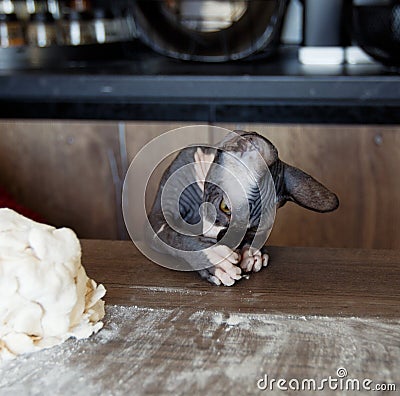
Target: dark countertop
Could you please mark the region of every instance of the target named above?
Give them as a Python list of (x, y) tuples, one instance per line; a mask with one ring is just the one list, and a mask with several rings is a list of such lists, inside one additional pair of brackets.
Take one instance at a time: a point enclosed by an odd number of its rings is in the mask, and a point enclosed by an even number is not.
[(297, 60), (297, 47), (284, 47), (277, 56), (269, 59), (255, 58), (248, 60), (219, 64), (205, 64), (179, 61), (158, 55), (142, 47), (124, 46), (118, 51), (106, 51), (99, 59), (98, 48), (88, 48), (84, 54), (76, 50), (72, 55), (59, 48), (55, 51), (6, 52), (0, 50), (0, 118), (58, 118), (115, 119), (165, 121), (252, 122), (396, 124), (400, 122), (400, 77), (396, 72), (388, 70), (379, 65), (343, 65), (335, 67), (303, 66)]

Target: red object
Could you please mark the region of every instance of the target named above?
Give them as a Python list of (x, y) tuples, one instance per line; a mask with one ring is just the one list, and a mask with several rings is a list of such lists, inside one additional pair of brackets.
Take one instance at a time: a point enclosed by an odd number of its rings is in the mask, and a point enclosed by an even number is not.
[(5, 191), (1, 186), (0, 188), (0, 208), (9, 208), (17, 212), (22, 215), (31, 219), (35, 221), (43, 223), (47, 221), (42, 217), (42, 216), (18, 203), (13, 199), (9, 193)]

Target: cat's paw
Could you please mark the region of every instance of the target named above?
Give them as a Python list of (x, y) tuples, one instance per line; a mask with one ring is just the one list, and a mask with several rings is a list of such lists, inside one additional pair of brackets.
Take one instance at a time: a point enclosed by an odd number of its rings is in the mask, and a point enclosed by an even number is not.
[(237, 265), (240, 259), (240, 255), (224, 245), (219, 245), (208, 249), (203, 252), (211, 265), (209, 268), (198, 271), (201, 277), (216, 285), (232, 286), (237, 280), (241, 279), (241, 268)]
[(240, 266), (244, 272), (258, 272), (262, 267), (266, 267), (268, 265), (269, 257), (264, 247), (260, 250), (248, 246), (244, 246), (241, 252), (241, 257)]

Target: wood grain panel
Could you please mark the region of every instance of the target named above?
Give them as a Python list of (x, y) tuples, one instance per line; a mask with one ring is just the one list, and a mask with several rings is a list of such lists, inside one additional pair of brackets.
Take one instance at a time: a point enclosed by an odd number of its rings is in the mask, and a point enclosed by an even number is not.
[(118, 170), (120, 162), (117, 129), (116, 123), (30, 121), (0, 122), (0, 182), (22, 203), (35, 210), (56, 226), (67, 226), (73, 228), (80, 237), (90, 237), (114, 239), (118, 237), (116, 204), (116, 192), (114, 186), (111, 164), (115, 163)]
[(223, 124), (222, 126), (232, 129), (254, 130), (269, 138), (278, 148), (281, 159), (306, 171), (339, 195), (340, 205), (338, 210), (329, 214), (321, 214), (310, 212), (290, 203), (278, 211), (277, 219), (269, 243), (278, 245), (383, 248), (400, 248), (400, 234), (396, 231), (400, 224), (400, 185), (398, 181), (398, 169), (400, 169), (400, 127), (373, 126), (363, 127), (358, 126), (260, 125), (255, 124), (243, 125)]
[[(73, 227), (81, 237), (106, 238), (120, 238), (124, 229), (119, 198), (127, 165), (144, 144), (166, 131), (190, 124), (128, 122), (124, 135), (118, 132), (118, 125), (114, 123), (99, 122), (3, 121), (0, 125), (0, 181), (20, 202), (37, 211), (55, 225)], [(271, 139), (278, 148), (282, 159), (308, 172), (337, 193), (340, 199), (340, 209), (330, 214), (317, 214), (290, 204), (279, 210), (276, 223), (269, 242), (276, 245), (385, 248), (400, 248), (400, 235), (397, 231), (400, 220), (400, 189), (397, 175), (400, 168), (400, 127), (361, 126), (256, 125), (234, 125), (222, 124), (223, 128), (255, 130)], [(152, 202), (162, 173), (169, 162), (168, 160), (157, 169), (149, 183), (148, 202)], [(193, 136), (187, 136), (187, 143), (193, 143)], [(127, 160), (121, 162), (120, 152)], [(158, 156), (156, 149), (154, 157)]]

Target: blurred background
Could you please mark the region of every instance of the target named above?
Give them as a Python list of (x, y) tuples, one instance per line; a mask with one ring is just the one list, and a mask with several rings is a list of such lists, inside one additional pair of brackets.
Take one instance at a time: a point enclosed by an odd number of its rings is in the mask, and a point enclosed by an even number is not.
[[(400, 2), (384, 0), (326, 0), (322, 1), (270, 0), (55, 1), (4, 1), (0, 2), (0, 207), (11, 206), (33, 218), (58, 226), (72, 227), (80, 238), (128, 239), (121, 212), (121, 191), (124, 177), (130, 162), (143, 145), (164, 132), (184, 125), (205, 124), (256, 131), (269, 138), (278, 148), (281, 159), (308, 172), (339, 195), (341, 205), (337, 211), (323, 215), (307, 211), (289, 203), (279, 211), (269, 243), (275, 245), (400, 249), (400, 188), (398, 182), (400, 163)], [(156, 192), (157, 180), (149, 186), (150, 195)]]

